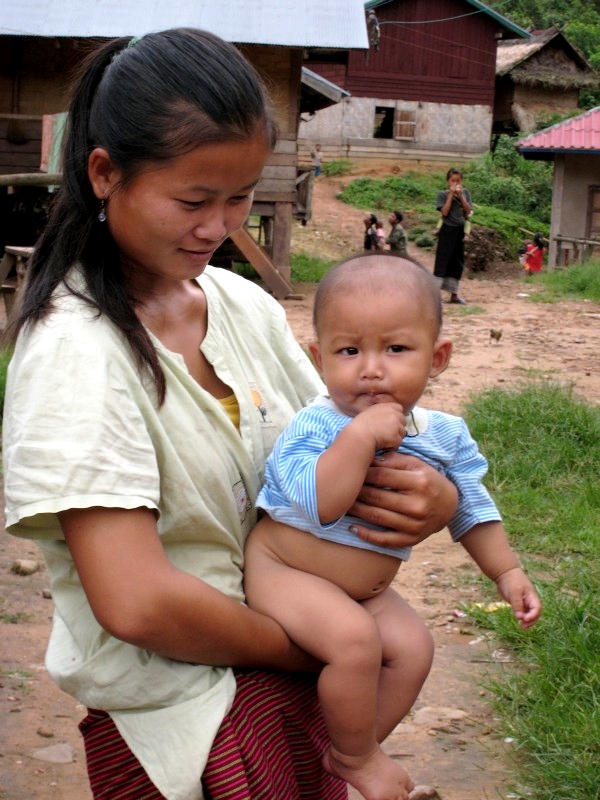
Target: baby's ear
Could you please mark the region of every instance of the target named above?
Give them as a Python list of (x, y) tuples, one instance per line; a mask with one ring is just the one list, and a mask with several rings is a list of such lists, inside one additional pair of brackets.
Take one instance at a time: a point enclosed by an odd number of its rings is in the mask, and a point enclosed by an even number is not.
[(452, 350), (452, 343), (450, 339), (439, 337), (436, 341), (434, 345), (429, 377), (435, 377), (445, 371), (450, 361)]
[(319, 341), (314, 341), (310, 342), (308, 346), (310, 354), (319, 372), (322, 372), (322, 362)]

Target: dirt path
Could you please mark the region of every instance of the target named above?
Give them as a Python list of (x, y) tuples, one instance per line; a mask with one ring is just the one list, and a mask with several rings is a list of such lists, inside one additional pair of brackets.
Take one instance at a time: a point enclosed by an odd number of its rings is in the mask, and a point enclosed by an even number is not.
[[(507, 756), (512, 746), (499, 740), (495, 721), (479, 684), (482, 675), (513, 668), (498, 655), (496, 645), (453, 614), (461, 602), (478, 599), (478, 590), (471, 580), (476, 572), (460, 547), (452, 545), (444, 531), (418, 547), (398, 578), (397, 587), (427, 620), (436, 641), (435, 667), (412, 713), (387, 742), (386, 747), (403, 762), (418, 783), (434, 784), (443, 800), (489, 800), (507, 797), (512, 768)], [(84, 710), (52, 684), (42, 664), (52, 613), (45, 567), (30, 575), (16, 575), (10, 570), (16, 559), (40, 559), (36, 546), (1, 534), (0, 539), (0, 711), (0, 799), (5, 800), (87, 800), (91, 797), (86, 778), (82, 746), (76, 726)], [(447, 307), (445, 325), (456, 346), (451, 366), (429, 389), (423, 403), (457, 413), (472, 392), (488, 386), (508, 384), (532, 372), (575, 384), (576, 390), (595, 403), (600, 395), (600, 305), (570, 302), (547, 307), (529, 301), (536, 285), (526, 284), (516, 267), (495, 269), (492, 276), (465, 281), (464, 294), (470, 304), (467, 308)], [(340, 180), (322, 179), (316, 184), (313, 221), (293, 228), (294, 247), (324, 258), (339, 259), (359, 248), (362, 240), (362, 214), (336, 201)], [(302, 344), (311, 339), (312, 286), (298, 286), (305, 299), (282, 301), (295, 332)], [(489, 328), (502, 330), (501, 342), (490, 341)], [(431, 256), (418, 253), (422, 262), (431, 265)]]

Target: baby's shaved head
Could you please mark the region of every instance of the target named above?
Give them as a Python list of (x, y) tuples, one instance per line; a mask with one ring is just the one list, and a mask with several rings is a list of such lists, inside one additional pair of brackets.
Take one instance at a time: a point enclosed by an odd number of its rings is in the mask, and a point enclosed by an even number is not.
[(423, 267), (409, 259), (377, 253), (354, 256), (333, 267), (320, 281), (315, 297), (313, 313), (313, 322), (315, 333), (319, 336), (319, 325), (326, 307), (330, 301), (338, 299), (343, 293), (349, 292), (355, 295), (364, 296), (366, 302), (372, 302), (377, 295), (384, 294), (388, 297), (397, 293), (399, 299), (405, 300), (407, 296), (421, 308), (424, 322), (431, 324), (435, 339), (439, 335), (442, 325), (442, 308), (439, 288), (433, 276)]

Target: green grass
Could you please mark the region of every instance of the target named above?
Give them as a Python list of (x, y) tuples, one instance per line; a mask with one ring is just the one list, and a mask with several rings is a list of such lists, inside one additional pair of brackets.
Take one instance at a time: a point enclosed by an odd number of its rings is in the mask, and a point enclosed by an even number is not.
[(543, 286), (543, 290), (532, 295), (531, 299), (535, 302), (555, 302), (563, 298), (576, 299), (582, 298), (600, 303), (600, 259), (591, 259), (582, 264), (578, 264), (563, 268), (544, 271), (534, 277), (536, 284)]
[(326, 272), (332, 267), (335, 262), (327, 261), (301, 253), (291, 255), (291, 276), (293, 282), (319, 282)]
[(324, 161), (322, 168), (323, 174), (329, 177), (333, 177), (342, 176), (348, 174), (353, 171), (353, 165), (351, 161), (341, 159), (343, 160)]
[(422, 207), (431, 211), (434, 206), (438, 191), (446, 185), (445, 176), (435, 173), (414, 173), (409, 171), (400, 176), (392, 176), (382, 179), (377, 179), (362, 177), (355, 179), (339, 194), (339, 198), (348, 204), (359, 208), (390, 212), (397, 208), (403, 210), (413, 210)]
[(576, 397), (570, 388), (539, 380), (506, 389), (485, 391), (472, 399), (464, 412), (471, 430), (491, 464), (487, 483), (501, 509), (509, 535), (540, 592), (545, 609), (539, 623), (527, 633), (520, 632), (508, 608), (489, 615), (475, 606), (466, 610), (481, 625), (491, 629), (513, 653), (516, 663), (488, 682), (500, 722), (500, 734), (516, 740), (514, 791), (531, 800), (589, 800), (599, 797), (600, 777), (600, 574), (600, 484), (597, 473), (600, 462), (600, 409)]
[[(318, 283), (326, 272), (332, 267), (335, 262), (327, 261), (301, 253), (292, 253), (290, 257), (291, 261), (291, 278), (293, 283)], [(252, 281), (259, 281), (260, 279), (253, 266), (246, 262), (234, 262), (234, 271), (238, 274)]]

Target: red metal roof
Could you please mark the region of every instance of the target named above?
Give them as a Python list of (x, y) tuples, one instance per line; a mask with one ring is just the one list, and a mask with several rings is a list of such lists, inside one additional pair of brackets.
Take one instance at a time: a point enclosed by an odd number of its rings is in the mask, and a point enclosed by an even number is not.
[(600, 153), (600, 107), (590, 110), (580, 115), (556, 124), (550, 127), (519, 140), (515, 146), (521, 153), (534, 152), (561, 152)]

